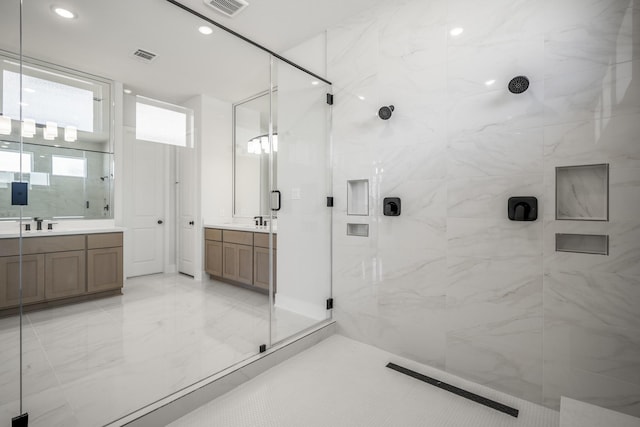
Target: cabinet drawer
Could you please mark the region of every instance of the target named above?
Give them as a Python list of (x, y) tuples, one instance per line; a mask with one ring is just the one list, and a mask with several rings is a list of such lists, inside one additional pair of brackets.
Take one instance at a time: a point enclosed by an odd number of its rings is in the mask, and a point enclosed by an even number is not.
[(205, 240), (223, 241), (222, 240), (222, 230), (219, 229), (205, 228)]
[[(254, 233), (254, 246), (259, 247), (265, 248), (269, 248), (269, 234), (267, 233)], [(273, 246), (275, 250), (277, 247), (277, 236), (275, 233), (273, 236)]]
[(33, 237), (23, 239), (23, 254), (28, 254), (47, 253), (68, 251), (83, 250), (85, 249), (85, 235), (70, 235), (68, 236)]
[(87, 248), (90, 249), (108, 248), (117, 247), (121, 247), (123, 244), (123, 237), (122, 233), (100, 233), (98, 234), (89, 234), (87, 237)]
[(233, 243), (245, 245), (253, 245), (253, 232), (246, 232), (227, 230), (223, 230), (223, 241), (226, 243)]

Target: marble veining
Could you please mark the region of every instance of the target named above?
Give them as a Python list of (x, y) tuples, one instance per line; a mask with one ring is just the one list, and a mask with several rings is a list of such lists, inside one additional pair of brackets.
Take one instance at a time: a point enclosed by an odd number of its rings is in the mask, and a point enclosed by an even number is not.
[[(497, 0), (477, 4), (464, 0), (400, 0), (375, 6), (327, 31), (327, 71), (337, 95), (333, 111), (334, 170), (333, 289), (336, 305), (334, 316), (343, 334), (398, 354), (454, 372), (489, 386), (557, 409), (561, 394), (639, 415), (637, 376), (638, 363), (637, 336), (640, 300), (637, 283), (640, 272), (640, 223), (637, 215), (640, 190), (640, 125), (638, 4), (630, 0), (507, 1)], [(360, 221), (370, 225), (369, 238), (356, 240), (344, 235), (347, 219), (343, 202), (347, 179), (370, 179), (372, 213)], [(555, 167), (609, 163), (609, 221), (556, 221), (556, 209), (573, 215), (603, 217), (602, 181), (597, 173), (561, 187), (557, 204)], [(609, 256), (555, 252), (555, 233), (605, 234), (610, 237)], [(537, 196), (540, 209), (538, 222), (511, 222), (505, 217), (508, 196)], [(402, 197), (403, 215), (392, 218), (381, 216), (381, 199), (392, 196)], [(508, 94), (505, 83), (516, 75), (528, 75), (532, 85), (521, 95)], [(395, 104), (393, 119), (383, 122), (374, 116), (380, 105)], [(454, 27), (464, 28), (460, 35), (449, 34)]]
[[(41, 426), (61, 425), (68, 426), (103, 425), (141, 407), (256, 354), (260, 345), (269, 341), (269, 303), (266, 295), (211, 280), (198, 282), (181, 275), (156, 275), (129, 279), (125, 282), (124, 295), (25, 314), (23, 327), (24, 393), (24, 407), (30, 414), (30, 425)], [(18, 321), (16, 317), (0, 318), (0, 416), (6, 421), (17, 414), (19, 379)], [(317, 321), (277, 308), (274, 314), (273, 343), (312, 325)]]

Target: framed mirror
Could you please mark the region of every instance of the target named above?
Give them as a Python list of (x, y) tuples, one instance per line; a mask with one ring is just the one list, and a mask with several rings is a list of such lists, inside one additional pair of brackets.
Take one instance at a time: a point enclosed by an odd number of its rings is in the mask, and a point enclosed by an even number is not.
[[(249, 98), (233, 105), (233, 128), (234, 132), (233, 143), (233, 217), (250, 218), (257, 216), (268, 216), (270, 212), (269, 155), (269, 133), (270, 105), (277, 105), (277, 90), (270, 99), (269, 90)], [(274, 114), (278, 110), (274, 108), (273, 151), (273, 188), (277, 188), (276, 178), (277, 174), (277, 130), (275, 126), (277, 119)]]
[[(113, 146), (111, 125), (113, 88), (111, 82), (85, 73), (35, 60), (25, 59), (22, 69), (22, 94), (20, 94), (20, 64), (15, 55), (7, 52), (0, 52), (0, 197), (9, 200), (10, 182), (19, 180), (20, 172), (29, 184), (30, 202), (23, 210), (24, 217), (41, 217), (55, 219), (104, 219), (113, 217)], [(0, 209), (0, 220), (16, 220), (20, 214), (19, 206), (3, 205)], [(20, 162), (20, 138), (24, 141), (22, 162)], [(22, 127), (20, 120), (20, 106), (22, 106)]]

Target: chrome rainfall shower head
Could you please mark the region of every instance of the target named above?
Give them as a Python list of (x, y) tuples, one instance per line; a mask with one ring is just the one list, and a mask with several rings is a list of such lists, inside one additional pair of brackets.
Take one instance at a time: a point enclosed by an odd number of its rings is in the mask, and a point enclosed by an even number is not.
[(508, 88), (511, 93), (518, 94), (525, 92), (529, 86), (529, 79), (525, 76), (517, 76), (512, 79), (508, 84)]

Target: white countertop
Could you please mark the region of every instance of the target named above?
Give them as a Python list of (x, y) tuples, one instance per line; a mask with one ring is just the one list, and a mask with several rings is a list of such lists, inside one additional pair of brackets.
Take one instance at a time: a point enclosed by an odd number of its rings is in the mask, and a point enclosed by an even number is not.
[[(23, 231), (22, 238), (37, 237), (57, 236), (66, 235), (91, 234), (108, 233), (121, 232), (125, 231), (125, 228), (119, 227), (111, 227), (107, 228), (81, 229), (56, 230)], [(19, 233), (0, 233), (0, 239), (13, 238), (19, 238)]]
[[(237, 224), (228, 223), (224, 224), (205, 224), (204, 227), (209, 228), (221, 229), (237, 231), (245, 231), (261, 233), (269, 233), (270, 229), (270, 226), (258, 226), (251, 224)], [(275, 225), (273, 228), (273, 233), (277, 233), (277, 228)]]

